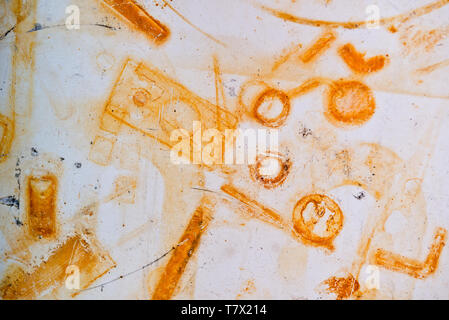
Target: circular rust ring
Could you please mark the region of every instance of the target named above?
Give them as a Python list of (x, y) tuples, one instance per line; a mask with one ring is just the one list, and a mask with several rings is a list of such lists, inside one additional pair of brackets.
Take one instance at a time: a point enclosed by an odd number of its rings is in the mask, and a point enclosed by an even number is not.
[[(256, 161), (254, 165), (249, 166), (250, 172), (253, 179), (262, 183), (265, 188), (269, 189), (274, 188), (278, 186), (284, 182), (290, 171), (291, 166), (291, 162), (279, 153), (269, 152), (265, 154), (260, 154), (256, 157)], [(276, 176), (272, 177), (268, 177), (264, 175), (260, 174), (260, 169), (262, 166), (263, 161), (268, 158), (272, 158), (276, 159), (279, 163), (280, 171)]]
[[(342, 228), (343, 224), (343, 214), (337, 203), (326, 195), (316, 194), (311, 194), (305, 196), (298, 201), (293, 211), (292, 217), (294, 230), (300, 235), (302, 239), (314, 245), (332, 248), (332, 240), (338, 235)], [(303, 214), (308, 204), (313, 203), (315, 211), (317, 217), (321, 218), (324, 214), (326, 208), (334, 214), (326, 221), (326, 230), (327, 236), (322, 237), (313, 232), (312, 225), (304, 220)]]
[[(261, 123), (266, 126), (275, 128), (281, 126), (285, 121), (289, 114), (291, 106), (290, 103), (290, 99), (287, 94), (279, 90), (271, 88), (269, 88), (264, 91), (256, 98), (253, 109), (253, 113), (256, 119)], [(268, 118), (263, 115), (259, 112), (259, 108), (266, 98), (278, 98), (283, 106), (282, 112), (278, 116), (274, 118)]]
[(364, 84), (358, 81), (339, 80), (332, 83), (327, 91), (326, 108), (325, 116), (332, 122), (336, 122), (351, 125), (359, 125), (369, 120), (373, 115), (375, 111), (375, 100), (372, 92), (370, 88)]

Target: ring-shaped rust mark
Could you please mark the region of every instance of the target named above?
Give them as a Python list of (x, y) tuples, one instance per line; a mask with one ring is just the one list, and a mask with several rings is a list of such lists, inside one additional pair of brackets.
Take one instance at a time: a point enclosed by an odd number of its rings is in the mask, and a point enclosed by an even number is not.
[[(284, 124), (285, 121), (289, 114), (291, 105), (290, 104), (290, 100), (287, 94), (279, 90), (271, 88), (268, 88), (261, 93), (256, 99), (253, 108), (253, 113), (255, 118), (262, 124), (269, 127), (275, 128), (279, 127)], [(267, 102), (271, 99), (273, 101), (277, 99), (281, 102), (282, 106), (282, 111), (275, 117), (268, 117), (263, 114), (260, 109), (263, 103)]]
[(352, 81), (340, 80), (332, 83), (328, 89), (327, 96), (325, 116), (330, 122), (336, 124), (338, 123), (348, 125), (360, 125), (368, 121), (374, 114), (376, 106), (373, 94), (370, 88), (364, 84), (358, 81)]
[(151, 102), (151, 94), (146, 90), (142, 88), (140, 88), (136, 90), (133, 96), (133, 101), (136, 106), (141, 107), (145, 106), (150, 100)]
[[(271, 189), (276, 187), (282, 184), (285, 180), (290, 172), (291, 164), (290, 160), (281, 154), (276, 152), (269, 152), (267, 153), (261, 154), (256, 157), (255, 164), (249, 166), (250, 171), (252, 178), (256, 181), (261, 182), (266, 189)], [(264, 174), (261, 169), (264, 168), (264, 161), (268, 160), (273, 159), (278, 162), (279, 172), (275, 175)]]
[[(316, 194), (311, 194), (305, 196), (298, 201), (293, 211), (293, 226), (295, 231), (296, 231), (305, 243), (317, 246), (322, 246), (333, 250), (333, 246), (332, 242), (342, 229), (344, 217), (342, 212), (337, 203), (326, 195)], [(325, 216), (326, 210), (328, 210), (332, 213), (326, 221), (326, 229), (323, 235), (319, 235), (313, 231), (319, 220)], [(304, 213), (309, 204), (313, 204), (314, 215), (306, 221)]]

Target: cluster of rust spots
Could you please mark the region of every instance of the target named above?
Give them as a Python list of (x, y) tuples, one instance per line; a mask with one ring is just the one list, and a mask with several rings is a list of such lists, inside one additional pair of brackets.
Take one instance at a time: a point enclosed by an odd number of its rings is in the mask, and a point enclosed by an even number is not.
[(56, 236), (56, 213), (57, 209), (56, 205), (57, 195), (57, 178), (53, 175), (50, 174), (42, 176), (32, 176), (28, 177), (27, 187), (28, 189), (28, 224), (30, 235), (36, 238), (50, 238)]
[[(294, 229), (307, 244), (311, 244), (315, 246), (321, 246), (326, 247), (332, 250), (333, 246), (332, 242), (342, 229), (344, 217), (342, 212), (337, 203), (327, 196), (319, 194), (310, 194), (300, 199), (297, 203), (293, 211), (293, 225)], [(325, 218), (325, 226), (319, 231), (315, 231), (317, 224)]]
[(378, 71), (384, 67), (386, 61), (386, 57), (382, 56), (375, 56), (365, 60), (365, 54), (358, 52), (352, 44), (349, 43), (339, 48), (338, 52), (340, 56), (348, 66), (352, 70), (357, 73), (365, 74)]
[(148, 14), (144, 8), (132, 0), (103, 0), (104, 3), (110, 8), (123, 17), (133, 26), (143, 33), (153, 41), (157, 44), (161, 44), (165, 42), (168, 38), (170, 34), (169, 28), (153, 17)]
[(332, 123), (341, 123), (351, 125), (359, 125), (364, 123), (372, 117), (375, 111), (375, 100), (371, 89), (362, 83), (357, 81), (336, 81), (329, 86), (326, 99), (326, 110), (325, 115)]
[(323, 284), (327, 286), (326, 292), (336, 294), (337, 300), (348, 299), (358, 291), (360, 287), (359, 283), (356, 278), (350, 274), (346, 277), (336, 277), (334, 276), (324, 281)]
[(199, 244), (200, 238), (201, 236), (206, 230), (212, 217), (213, 209), (213, 204), (210, 199), (204, 198), (202, 204), (194, 212), (185, 230), (164, 269), (154, 290), (152, 297), (153, 300), (167, 300), (171, 298), (175, 291), (190, 258), (195, 252)]
[(381, 249), (375, 251), (373, 259), (375, 264), (392, 271), (403, 273), (418, 279), (423, 279), (434, 273), (437, 269), (440, 256), (447, 239), (447, 230), (438, 227), (434, 235), (434, 239), (427, 256), (424, 262), (413, 259)]
[[(80, 271), (80, 290), (85, 289), (98, 278), (115, 266), (115, 263), (109, 255), (101, 250), (94, 239), (88, 239), (79, 235), (74, 235), (66, 240), (63, 244), (54, 251), (48, 259), (33, 270), (29, 271), (18, 268), (13, 269), (4, 279), (0, 286), (0, 294), (3, 299), (32, 299), (36, 298), (47, 290), (57, 291), (64, 283), (67, 275), (66, 272), (68, 266), (73, 265), (78, 267)], [(76, 292), (70, 295), (75, 296), (80, 292)]]

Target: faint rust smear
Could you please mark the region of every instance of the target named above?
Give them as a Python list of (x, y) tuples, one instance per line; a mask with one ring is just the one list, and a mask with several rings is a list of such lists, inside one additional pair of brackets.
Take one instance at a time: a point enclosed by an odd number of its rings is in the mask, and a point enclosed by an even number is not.
[(440, 68), (443, 68), (449, 66), (449, 59), (445, 59), (445, 60), (439, 62), (416, 70), (417, 73), (424, 74), (430, 73)]
[(390, 270), (406, 274), (418, 279), (423, 279), (434, 273), (438, 266), (439, 259), (447, 238), (447, 230), (438, 227), (435, 233), (433, 242), (431, 246), (428, 254), (424, 262), (423, 262), (396, 254), (382, 249), (377, 249), (374, 255), (374, 262), (378, 265)]
[(331, 44), (335, 41), (336, 37), (334, 33), (330, 31), (326, 32), (307, 49), (299, 56), (300, 60), (304, 63), (308, 63), (317, 58), (326, 50), (330, 47)]
[(284, 224), (279, 214), (271, 209), (248, 197), (248, 196), (241, 192), (232, 185), (226, 184), (221, 187), (221, 190), (227, 194), (240, 201), (252, 209), (256, 211), (259, 216), (258, 217), (265, 221), (269, 222), (279, 227), (283, 228)]
[(165, 6), (167, 6), (177, 15), (185, 22), (193, 28), (208, 38), (217, 43), (225, 47), (226, 47), (226, 44), (219, 40), (214, 37), (208, 33), (202, 30), (198, 27), (195, 25), (177, 10), (168, 2), (165, 0), (161, 0), (164, 2)]
[(10, 150), (14, 136), (14, 122), (10, 119), (1, 114), (0, 115), (0, 163), (6, 160)]
[(414, 31), (415, 26), (411, 26), (406, 28), (400, 38), (402, 44), (404, 48), (403, 52), (406, 55), (416, 51), (416, 55), (421, 55), (424, 51), (427, 53), (431, 52), (438, 44), (448, 36), (449, 32), (449, 26), (437, 29), (421, 29)]
[[(366, 27), (369, 22), (364, 21), (350, 22), (352, 21), (344, 22), (330, 21), (310, 19), (302, 17), (298, 17), (286, 12), (284, 12), (271, 8), (262, 5), (261, 8), (276, 17), (295, 23), (317, 27), (339, 28), (354, 29)], [(403, 23), (415, 18), (425, 15), (448, 4), (449, 0), (439, 0), (402, 14), (382, 19), (379, 20), (379, 25), (390, 25), (396, 23)]]
[(326, 291), (329, 293), (335, 293), (337, 296), (337, 300), (347, 299), (352, 295), (359, 290), (360, 286), (357, 280), (351, 274), (347, 277), (337, 277), (333, 276), (322, 283), (328, 287)]
[(110, 8), (117, 12), (130, 22), (134, 26), (140, 31), (147, 35), (147, 36), (157, 44), (161, 44), (167, 40), (170, 34), (170, 30), (164, 25), (162, 23), (151, 16), (139, 5), (135, 1), (131, 0), (103, 0)]
[(38, 238), (50, 238), (55, 236), (56, 232), (56, 207), (58, 182), (56, 176), (49, 174), (44, 176), (30, 176), (28, 179), (28, 221), (29, 231), (32, 236)]
[[(84, 289), (116, 265), (110, 256), (99, 248), (94, 239), (86, 239), (78, 235), (69, 238), (58, 248), (54, 252), (49, 258), (30, 273), (20, 270), (16, 270), (11, 274), (6, 275), (0, 286), (0, 294), (3, 299), (34, 299), (38, 297), (45, 291), (52, 289), (57, 289), (63, 286), (67, 275), (66, 268), (71, 265), (77, 266), (80, 271), (80, 290)], [(78, 292), (72, 294), (72, 296), (77, 296)]]
[(202, 203), (195, 211), (178, 243), (180, 244), (175, 249), (162, 274), (157, 284), (152, 296), (152, 300), (167, 300), (172, 297), (190, 258), (195, 252), (200, 242), (201, 235), (206, 231), (213, 214), (214, 204), (207, 198), (203, 198)]
[(329, 120), (333, 123), (339, 123), (351, 125), (361, 125), (370, 119), (373, 115), (375, 111), (375, 100), (371, 89), (361, 82), (355, 81), (349, 81), (341, 80), (333, 83), (328, 90), (326, 100), (326, 106), (327, 108), (325, 114), (328, 120)]
[(385, 57), (381, 55), (365, 59), (365, 54), (358, 52), (352, 44), (349, 43), (339, 48), (338, 52), (340, 56), (345, 62), (354, 72), (364, 74), (378, 71), (384, 67), (386, 61)]
[[(343, 226), (344, 217), (339, 205), (327, 196), (318, 194), (311, 194), (300, 199), (293, 210), (293, 216), (294, 228), (305, 243), (317, 246), (322, 246), (333, 250), (333, 241), (340, 232)], [(323, 219), (327, 219), (325, 223), (325, 230), (322, 230), (319, 234), (314, 230), (319, 221)], [(312, 208), (310, 216), (306, 218), (306, 209), (312, 205)], [(325, 214), (329, 211), (329, 215)]]
[(135, 197), (137, 185), (137, 181), (136, 177), (130, 176), (120, 176), (115, 179), (114, 184), (114, 192), (105, 200), (107, 201), (114, 200), (118, 201), (122, 203), (129, 203), (131, 204), (135, 202)]
[(282, 65), (287, 61), (289, 60), (292, 55), (296, 55), (298, 52), (302, 47), (302, 45), (300, 44), (296, 44), (291, 48), (284, 54), (275, 61), (272, 67), (271, 72), (274, 72)]

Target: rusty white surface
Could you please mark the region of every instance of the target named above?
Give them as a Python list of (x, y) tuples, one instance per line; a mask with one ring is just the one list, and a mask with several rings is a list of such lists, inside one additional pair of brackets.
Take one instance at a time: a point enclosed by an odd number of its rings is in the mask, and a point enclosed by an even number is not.
[[(211, 40), (187, 24), (167, 7), (155, 6), (156, 1), (142, 1), (149, 12), (170, 27), (171, 37), (164, 45), (156, 47), (142, 34), (128, 30), (126, 24), (114, 17), (96, 1), (38, 1), (36, 19), (45, 28), (35, 32), (35, 71), (33, 79), (21, 79), (33, 83), (32, 95), (16, 105), (17, 132), (7, 161), (0, 164), (0, 196), (7, 196), (17, 192), (14, 170), (19, 159), (22, 176), (46, 155), (55, 159), (63, 157), (63, 175), (59, 181), (58, 208), (63, 231), (71, 229), (70, 220), (83, 205), (98, 203), (96, 236), (118, 265), (92, 285), (98, 285), (146, 265), (166, 252), (174, 244), (164, 243), (163, 224), (164, 181), (161, 172), (144, 156), (128, 167), (126, 161), (121, 165), (100, 166), (88, 160), (89, 145), (96, 131), (83, 132), (86, 127), (95, 128), (101, 110), (126, 59), (130, 58), (155, 66), (203, 98), (215, 103), (213, 56), (217, 55), (220, 62), (228, 109), (232, 111), (237, 108), (237, 94), (246, 80), (280, 56), (283, 49), (298, 43), (307, 46), (321, 33), (321, 29), (287, 22), (272, 16), (258, 8), (257, 3), (292, 11), (311, 18), (340, 21), (365, 19), (365, 9), (372, 1), (294, 1), (175, 1), (169, 2), (196, 25), (227, 45), (223, 46)], [(288, 233), (261, 221), (244, 219), (229, 206), (219, 202), (212, 221), (182, 279), (185, 287), (174, 298), (215, 299), (249, 298), (254, 299), (308, 299), (333, 298), (316, 289), (322, 281), (351, 267), (366, 219), (376, 206), (376, 200), (368, 194), (362, 201), (355, 198), (362, 188), (345, 186), (327, 191), (339, 204), (345, 214), (345, 226), (335, 242), (336, 251), (331, 254), (293, 239)], [(448, 170), (449, 138), (448, 68), (443, 68), (423, 77), (422, 87), (406, 73), (449, 57), (449, 42), (444, 37), (435, 50), (424, 57), (418, 54), (404, 57), (399, 37), (383, 28), (372, 30), (363, 28), (355, 30), (338, 29), (338, 44), (351, 42), (372, 55), (389, 53), (392, 64), (365, 80), (375, 93), (377, 109), (372, 119), (358, 129), (344, 130), (327, 126), (343, 143), (372, 142), (394, 150), (402, 159), (407, 159), (428, 144), (434, 144), (425, 172), (422, 188), (426, 206), (425, 218), (414, 221), (399, 213), (390, 217), (386, 231), (393, 240), (394, 251), (420, 260), (424, 259), (436, 226), (449, 229)], [(380, 268), (380, 289), (384, 298), (449, 298), (449, 250), (444, 247), (436, 274), (422, 280)], [(148, 274), (157, 266), (151, 267), (99, 288), (81, 293), (77, 298), (90, 299), (144, 299), (150, 297)], [(320, 57), (312, 70), (303, 71), (292, 63), (288, 64), (286, 76), (269, 80), (287, 88), (303, 82), (311, 73), (335, 79), (352, 76), (337, 54), (335, 45)], [(326, 121), (322, 114), (322, 99), (318, 91), (293, 102), (288, 128), (281, 132), (280, 139), (291, 139), (302, 123), (312, 130), (321, 130)], [(14, 32), (0, 41), (0, 112), (11, 115), (9, 95)], [(123, 204), (105, 200), (111, 192), (116, 176), (132, 174), (138, 178), (135, 204)], [(374, 1), (381, 9), (381, 15), (389, 16), (408, 11), (429, 1)], [(419, 20), (421, 26), (431, 27), (448, 25), (449, 8), (445, 7)], [(73, 3), (80, 7), (80, 30), (67, 30), (64, 25), (66, 17), (65, 8)], [(13, 217), (24, 218), (24, 208), (0, 206), (1, 223), (6, 225)], [(5, 33), (15, 20), (7, 7), (12, 1), (1, 1), (1, 32)], [(271, 190), (264, 193), (264, 202), (276, 209), (283, 211), (283, 195)], [(6, 256), (8, 249), (3, 229), (0, 235), (0, 270), (4, 270), (15, 258)], [(441, 128), (433, 141), (419, 141), (428, 128), (441, 123)], [(212, 173), (206, 176), (208, 188), (219, 188), (221, 179)], [(97, 23), (115, 26), (116, 30), (93, 26)], [(364, 264), (359, 281), (362, 285), (367, 273)], [(36, 246), (34, 253), (45, 256), (45, 250)], [(38, 149), (39, 156), (31, 156), (30, 147)], [(243, 290), (249, 280), (255, 289)], [(409, 230), (423, 230), (420, 235), (410, 234)], [(135, 230), (143, 230), (133, 237)]]

